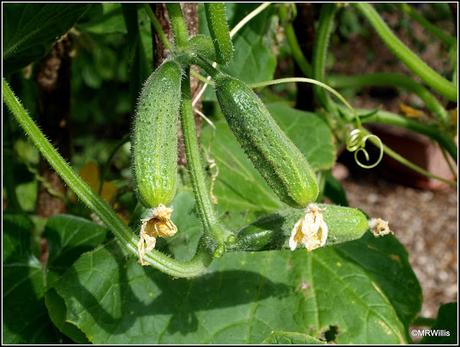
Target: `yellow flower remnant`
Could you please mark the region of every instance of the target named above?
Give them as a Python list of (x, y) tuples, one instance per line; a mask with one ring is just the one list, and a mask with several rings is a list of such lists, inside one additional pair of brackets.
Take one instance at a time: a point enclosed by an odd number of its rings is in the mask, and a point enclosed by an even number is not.
[(145, 253), (154, 249), (157, 237), (168, 237), (172, 236), (177, 232), (177, 228), (170, 218), (173, 211), (173, 209), (160, 204), (157, 208), (151, 209), (151, 213), (145, 218), (141, 219), (142, 224), (140, 232), (138, 245), (139, 263), (142, 265), (149, 265), (144, 260)]
[(389, 234), (393, 234), (393, 231), (390, 230), (388, 221), (386, 221), (380, 218), (372, 218), (369, 222), (369, 227), (371, 230), (374, 236), (378, 237), (383, 236)]
[(410, 106), (403, 103), (399, 103), (401, 104), (399, 106), (401, 111), (406, 117), (411, 118), (417, 118), (415, 119), (421, 118), (425, 115), (423, 111), (410, 107)]
[(309, 252), (317, 248), (324, 246), (326, 243), (328, 235), (328, 226), (324, 220), (322, 212), (325, 211), (317, 205), (312, 203), (307, 206), (305, 216), (297, 221), (291, 233), (291, 236), (289, 240), (289, 246), (292, 251), (296, 249), (299, 243), (303, 245)]

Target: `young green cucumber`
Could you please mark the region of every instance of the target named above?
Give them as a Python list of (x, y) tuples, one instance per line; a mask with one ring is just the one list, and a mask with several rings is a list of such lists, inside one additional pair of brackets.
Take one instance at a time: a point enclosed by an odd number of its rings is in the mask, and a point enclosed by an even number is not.
[[(245, 227), (238, 233), (236, 242), (233, 246), (233, 250), (242, 250), (255, 251), (260, 250), (285, 248), (289, 247), (289, 240), (292, 235), (293, 227), (298, 221), (304, 217), (304, 211), (296, 209), (286, 209), (271, 215), (263, 217), (249, 225)], [(334, 205), (324, 204), (316, 204), (322, 214), (322, 217), (327, 226), (328, 231), (326, 241), (323, 246), (328, 246), (358, 239), (369, 229), (369, 222), (366, 215), (359, 209)]]
[(216, 61), (216, 55), (215, 48), (213, 42), (209, 36), (201, 35), (202, 34), (191, 37), (189, 40), (189, 48), (193, 54), (199, 55), (211, 61)]
[(161, 204), (168, 205), (175, 195), (177, 174), (177, 124), (181, 100), (181, 84), (182, 70), (180, 65), (172, 60), (167, 60), (154, 71), (146, 81), (140, 95), (135, 114), (134, 125), (132, 133), (132, 167), (139, 199), (147, 208), (154, 208)]
[(315, 201), (318, 195), (318, 187), (315, 174), (304, 156), (286, 135), (272, 117), (260, 98), (242, 81), (221, 73), (216, 73), (213, 77), (215, 84), (217, 98), (222, 111), (230, 127), (241, 146), (255, 167), (282, 201), (293, 207), (306, 207), (308, 203)]
[(230, 62), (233, 57), (233, 47), (226, 18), (225, 3), (204, 3), (208, 26), (214, 45), (218, 63), (224, 65)]

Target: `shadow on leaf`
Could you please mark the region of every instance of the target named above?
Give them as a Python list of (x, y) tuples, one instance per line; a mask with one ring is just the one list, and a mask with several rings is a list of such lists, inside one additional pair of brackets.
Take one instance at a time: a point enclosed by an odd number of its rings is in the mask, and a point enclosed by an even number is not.
[[(275, 283), (256, 272), (235, 270), (219, 271), (209, 273), (194, 279), (174, 279), (150, 267), (140, 267), (133, 258), (126, 258), (118, 244), (113, 242), (84, 256), (66, 272), (62, 280), (56, 287), (57, 292), (64, 298), (68, 307), (67, 320), (73, 323), (83, 330), (87, 330), (88, 325), (96, 324), (110, 336), (123, 334), (132, 326), (139, 317), (157, 315), (156, 323), (169, 318), (165, 330), (170, 334), (177, 332), (184, 335), (197, 330), (198, 324), (196, 312), (236, 306), (258, 301), (271, 297), (282, 297), (292, 294), (293, 289), (285, 284)], [(158, 339), (154, 332), (160, 328), (152, 327), (152, 339)], [(88, 270), (86, 260), (90, 261), (92, 267)], [(81, 314), (86, 311), (89, 315)]]

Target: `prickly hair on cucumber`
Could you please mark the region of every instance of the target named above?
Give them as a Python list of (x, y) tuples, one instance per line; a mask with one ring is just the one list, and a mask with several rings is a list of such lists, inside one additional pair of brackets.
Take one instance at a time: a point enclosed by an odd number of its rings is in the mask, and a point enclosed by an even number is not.
[(216, 55), (216, 60), (219, 64), (226, 65), (232, 60), (234, 50), (228, 27), (226, 16), (226, 3), (204, 3), (206, 19), (215, 49)]
[(244, 82), (223, 73), (215, 69), (201, 57), (196, 57), (196, 62), (204, 68), (212, 77), (215, 83), (215, 90), (220, 107), (231, 129), (244, 151), (258, 171), (281, 200), (292, 207), (306, 207), (308, 203), (315, 201), (319, 192), (317, 181), (313, 170), (304, 156), (296, 146), (287, 136), (272, 117), (262, 101)]
[(174, 197), (176, 190), (177, 168), (177, 125), (180, 107), (182, 70), (180, 64), (173, 60), (166, 60), (147, 79), (141, 92), (135, 113), (134, 125), (132, 133), (132, 166), (136, 189), (139, 200), (148, 208), (154, 208), (161, 204), (168, 205)]
[[(262, 217), (256, 221), (240, 230), (237, 236), (237, 240), (233, 247), (238, 249), (251, 251), (260, 250), (287, 248), (289, 247), (289, 237), (292, 236), (293, 227), (299, 219), (303, 219), (305, 216), (304, 212), (297, 209), (288, 208), (270, 215)], [(323, 246), (328, 246), (358, 239), (362, 237), (369, 228), (369, 221), (367, 216), (359, 209), (341, 206), (326, 204), (311, 204), (316, 206), (321, 212), (323, 220), (327, 225), (328, 231), (327, 240)]]

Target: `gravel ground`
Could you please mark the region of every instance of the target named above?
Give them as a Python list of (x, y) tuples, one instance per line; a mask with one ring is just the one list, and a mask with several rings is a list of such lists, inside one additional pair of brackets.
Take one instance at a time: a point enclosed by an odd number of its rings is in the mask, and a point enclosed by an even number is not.
[(341, 181), (346, 191), (350, 206), (362, 208), (370, 215), (388, 220), (391, 228), (400, 242), (405, 246), (409, 254), (409, 260), (422, 287), (424, 300), (421, 315), (435, 318), (440, 304), (457, 301), (457, 191), (452, 188), (436, 191), (426, 191), (399, 185), (384, 180), (372, 174), (361, 176), (350, 175)]

